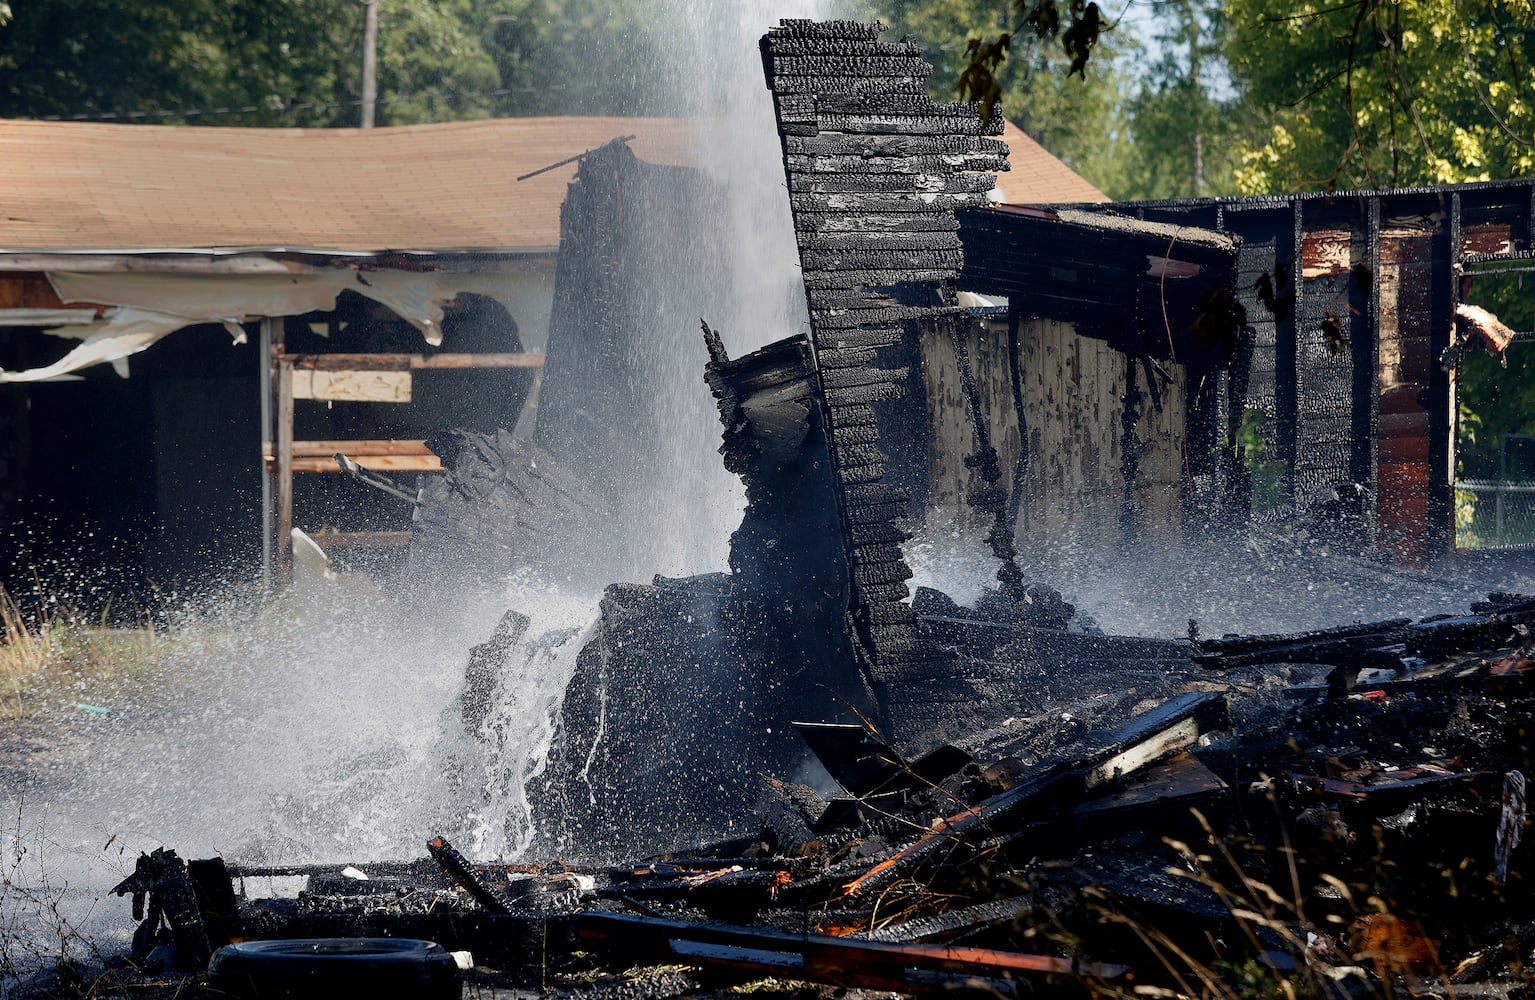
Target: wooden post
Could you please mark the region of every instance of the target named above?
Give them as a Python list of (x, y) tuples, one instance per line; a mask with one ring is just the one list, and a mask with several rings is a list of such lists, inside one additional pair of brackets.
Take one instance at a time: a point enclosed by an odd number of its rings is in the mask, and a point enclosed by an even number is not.
[(287, 586), (292, 580), (293, 472), (293, 367), (291, 359), (278, 346), (274, 354), (277, 365), (275, 417), (276, 421), (276, 497), (274, 581), (277, 586)]
[(261, 476), (261, 581), (268, 590), (273, 586), (273, 468), (267, 464), (266, 456), (273, 454), (273, 379), (274, 373), (272, 319), (264, 318), (260, 321), (258, 346), (259, 358), (258, 362)]

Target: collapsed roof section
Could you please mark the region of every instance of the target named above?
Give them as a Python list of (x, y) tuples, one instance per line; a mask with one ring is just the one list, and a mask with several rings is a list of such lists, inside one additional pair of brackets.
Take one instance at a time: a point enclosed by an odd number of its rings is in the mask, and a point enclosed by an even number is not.
[(1105, 340), (1128, 355), (1168, 359), (1197, 368), (1210, 368), (1229, 361), (1244, 318), (1231, 309), (1240, 237), (1213, 230), (1073, 209), (1004, 205), (962, 214), (960, 235), (965, 251), (965, 267), (959, 283), (966, 291), (1006, 296), (1024, 316), (1071, 322), (1079, 334)]

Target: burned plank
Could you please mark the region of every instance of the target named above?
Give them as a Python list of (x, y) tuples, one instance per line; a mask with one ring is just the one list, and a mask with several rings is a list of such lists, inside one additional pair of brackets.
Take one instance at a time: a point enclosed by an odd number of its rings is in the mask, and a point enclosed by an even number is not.
[(937, 282), (954, 278), (956, 271), (947, 268), (939, 269), (908, 269), (873, 271), (861, 270), (814, 271), (805, 272), (804, 279), (807, 291), (818, 292), (825, 290), (843, 291), (860, 288), (888, 288), (909, 282)]
[(907, 251), (892, 249), (886, 250), (829, 249), (825, 250), (802, 250), (801, 256), (804, 267), (825, 273), (834, 271), (877, 272), (898, 272), (904, 269), (915, 271), (947, 270), (957, 274), (964, 262), (961, 252), (927, 249), (915, 249)]
[(495, 914), (505, 914), (510, 912), (510, 907), (505, 899), (482, 880), (468, 861), (441, 836), (432, 838), (426, 845), (430, 856), (442, 866), (443, 870), (487, 912)]
[(903, 992), (946, 992), (959, 987), (1011, 990), (1010, 983), (1025, 980), (1035, 992), (1051, 987), (1125, 978), (1131, 970), (1124, 966), (1082, 963), (1069, 959), (969, 947), (856, 941), (852, 939), (606, 913), (588, 913), (576, 917), (576, 935), (584, 946), (632, 962), (654, 961), (661, 954), (680, 962), (792, 979)]
[(887, 29), (881, 22), (862, 22), (847, 20), (817, 20), (801, 18), (784, 18), (764, 36), (764, 45), (771, 46), (784, 39), (818, 39), (855, 40), (870, 43), (877, 43), (881, 33)]
[(921, 56), (895, 55), (874, 52), (850, 56), (797, 55), (772, 50), (772, 73), (774, 81), (786, 77), (833, 77), (846, 76), (864, 79), (890, 77), (924, 78), (931, 75), (932, 69)]
[(861, 368), (829, 369), (821, 372), (821, 384), (827, 390), (851, 387), (881, 385), (889, 383), (898, 383), (906, 379), (910, 373), (910, 369), (905, 367), (893, 369), (865, 367)]
[(943, 155), (931, 154), (896, 157), (885, 157), (850, 155), (791, 155), (785, 158), (789, 170), (803, 176), (860, 172), (866, 175), (874, 175), (976, 172), (993, 174), (1010, 170), (1009, 163), (1004, 155), (976, 152)]
[(837, 474), (839, 481), (845, 484), (871, 483), (880, 481), (883, 477), (886, 463), (879, 462), (866, 465), (856, 466), (843, 464), (839, 466)]
[[(948, 231), (928, 232), (888, 232), (844, 232), (800, 234), (798, 240), (801, 250), (843, 250), (866, 251), (892, 250), (911, 251), (927, 250), (934, 251), (960, 251), (963, 245), (957, 235)], [(856, 307), (850, 303), (842, 303), (844, 308), (866, 307), (862, 302)], [(829, 302), (822, 305), (836, 307), (837, 303)]]
[(903, 333), (899, 327), (888, 326), (868, 327), (860, 324), (859, 328), (849, 329), (842, 328), (830, 329), (825, 332), (821, 342), (823, 348), (837, 349), (882, 348), (891, 346), (900, 342)]
[(806, 210), (795, 214), (795, 228), (798, 233), (821, 233), (836, 232), (863, 233), (883, 231), (896, 232), (958, 232), (958, 221), (949, 215), (941, 213), (912, 212), (848, 213), (828, 211), (819, 212)]
[[(852, 94), (872, 92), (883, 93), (896, 92), (918, 96), (926, 91), (927, 77), (884, 76), (872, 78), (850, 76), (811, 77), (801, 76), (774, 77), (769, 87), (775, 94), (806, 94), (847, 93)], [(812, 123), (811, 129), (799, 134), (807, 136), (817, 135), (820, 130)]]
[(961, 112), (937, 115), (900, 114), (888, 113), (860, 114), (829, 113), (819, 110), (817, 120), (822, 131), (856, 134), (934, 135), (962, 134), (1001, 135), (1003, 131), (1003, 118), (995, 115), (989, 122), (981, 122)]
[(1004, 157), (1008, 155), (1007, 143), (999, 140), (981, 137), (972, 132), (956, 135), (824, 135), (804, 138), (792, 137), (784, 141), (787, 154), (821, 156), (896, 157), (983, 154)]
[(849, 348), (841, 349), (829, 348), (818, 352), (818, 360), (821, 366), (828, 369), (847, 368), (860, 368), (874, 361), (878, 350), (874, 348)]
[(1079, 752), (1042, 761), (1026, 780), (976, 806), (947, 818), (942, 824), (843, 886), (843, 894), (857, 894), (884, 883), (982, 830), (985, 837), (1010, 823), (1021, 809), (1066, 795), (1080, 794), (1194, 744), (1202, 734), (1227, 725), (1225, 698), (1208, 694), (1188, 694), (1171, 699), (1116, 730), (1092, 735)]
[(879, 56), (922, 57), (921, 47), (914, 43), (905, 41), (895, 42), (872, 41), (865, 39), (852, 40), (834, 37), (802, 37), (780, 36), (770, 33), (767, 37), (767, 47), (774, 55), (841, 56)]
[(960, 209), (977, 208), (987, 204), (987, 196), (983, 193), (934, 194), (893, 192), (830, 194), (813, 194), (790, 192), (791, 207), (811, 213), (841, 212), (861, 214), (879, 213), (928, 214), (948, 214)]

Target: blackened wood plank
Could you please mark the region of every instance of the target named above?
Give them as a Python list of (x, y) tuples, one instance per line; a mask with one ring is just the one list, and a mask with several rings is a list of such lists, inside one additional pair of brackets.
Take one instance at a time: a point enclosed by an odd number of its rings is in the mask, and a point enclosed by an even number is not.
[(833, 369), (823, 370), (821, 376), (823, 388), (834, 389), (863, 386), (872, 386), (903, 381), (910, 375), (910, 369), (906, 367), (892, 369), (866, 368)]
[(833, 427), (840, 436), (844, 428), (870, 426), (876, 424), (876, 417), (871, 407), (861, 403), (836, 405), (829, 403), (829, 413)]
[(958, 272), (963, 266), (963, 254), (958, 251), (947, 251), (919, 249), (907, 251), (808, 250), (801, 253), (801, 265), (807, 271), (868, 271), (923, 270), (943, 269)]
[(861, 193), (901, 193), (936, 194), (987, 193), (996, 186), (994, 174), (800, 174), (790, 176), (790, 190), (797, 193), (826, 194)]
[(927, 81), (925, 77), (888, 76), (868, 77), (846, 76), (774, 76), (769, 87), (777, 94), (801, 93), (822, 95), (832, 93), (846, 93), (851, 94), (877, 92), (881, 93), (898, 92), (913, 95), (925, 94)]
[(911, 534), (889, 523), (857, 525), (851, 529), (851, 539), (854, 545), (885, 543), (897, 544), (911, 538)]
[(776, 26), (771, 27), (767, 33), (768, 44), (772, 45), (781, 39), (810, 38), (815, 39), (844, 39), (877, 42), (880, 34), (886, 30), (886, 26), (878, 21), (864, 22), (845, 20), (832, 20), (828, 21), (785, 18)]
[(909, 579), (914, 575), (913, 571), (903, 563), (885, 563), (873, 566), (854, 566), (852, 572), (852, 580), (859, 585), (867, 585), (895, 583)]
[(820, 129), (825, 132), (884, 135), (978, 135), (994, 136), (1003, 134), (1003, 119), (1000, 114), (985, 122), (970, 119), (962, 114), (923, 115), (873, 114), (849, 114), (827, 113), (823, 111), (819, 116)]
[(904, 501), (897, 503), (870, 504), (864, 505), (850, 505), (847, 512), (849, 522), (856, 524), (888, 523), (906, 515), (906, 505)]
[(854, 590), (856, 599), (870, 606), (886, 602), (900, 601), (910, 595), (910, 588), (903, 582), (887, 584), (855, 584)]
[(829, 270), (807, 271), (803, 277), (807, 290), (813, 292), (824, 289), (885, 288), (905, 283), (920, 282), (936, 282), (951, 279), (957, 276), (958, 270), (953, 268), (933, 269), (918, 269), (913, 268), (875, 271), (853, 270)]
[(914, 192), (814, 194), (790, 192), (791, 208), (797, 211), (820, 213), (831, 212), (853, 214), (896, 212), (915, 215), (930, 214), (948, 214), (957, 210), (981, 207), (988, 203), (985, 193), (924, 194)]
[(899, 327), (875, 327), (856, 329), (830, 329), (822, 331), (818, 339), (818, 346), (823, 349), (878, 348), (888, 347), (900, 342), (903, 333)]
[(799, 211), (794, 214), (795, 229), (799, 233), (861, 232), (885, 231), (894, 232), (957, 232), (960, 226), (952, 214), (936, 214), (929, 212), (895, 212), (861, 213)]
[(911, 42), (876, 42), (829, 37), (825, 38), (786, 37), (776, 36), (769, 33), (767, 44), (770, 52), (778, 56), (802, 55), (817, 56), (889, 56), (922, 57), (921, 46)]
[(874, 348), (859, 348), (855, 349), (830, 349), (819, 351), (817, 358), (820, 366), (825, 369), (864, 367), (872, 363), (877, 353)]
[(849, 485), (871, 483), (877, 483), (883, 479), (885, 465), (881, 463), (870, 465), (855, 465), (839, 460), (838, 465), (838, 477), (841, 482)]
[(967, 134), (963, 135), (832, 135), (787, 139), (784, 152), (789, 155), (880, 157), (904, 157), (924, 155), (988, 154), (1001, 157), (1008, 156), (1009, 150), (1004, 141)]
[(850, 505), (867, 505), (906, 502), (911, 498), (910, 490), (904, 487), (885, 485), (863, 486), (850, 488), (846, 491), (847, 499)]
[(974, 172), (995, 173), (1010, 170), (1006, 156), (984, 153), (891, 157), (869, 157), (850, 155), (790, 155), (785, 158), (787, 171), (797, 174), (831, 174), (861, 171), (866, 174), (909, 174)]
[(774, 81), (786, 77), (849, 77), (866, 78), (889, 77), (925, 78), (931, 75), (933, 69), (920, 55), (912, 56), (881, 54), (870, 52), (852, 56), (792, 55), (773, 52), (771, 62)]
[(845, 406), (852, 403), (866, 403), (899, 399), (905, 394), (904, 386), (898, 384), (887, 383), (875, 385), (827, 389), (825, 394), (829, 403), (834, 406)]

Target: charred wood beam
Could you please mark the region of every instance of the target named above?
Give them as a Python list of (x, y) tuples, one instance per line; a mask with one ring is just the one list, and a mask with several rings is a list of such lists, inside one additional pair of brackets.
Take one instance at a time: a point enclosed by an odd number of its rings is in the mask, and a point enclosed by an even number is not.
[(792, 155), (785, 158), (790, 171), (806, 177), (847, 173), (858, 173), (865, 176), (916, 175), (925, 174), (950, 174), (958, 172), (978, 172), (994, 174), (1010, 169), (1006, 156), (987, 153), (960, 153), (944, 155), (935, 154), (895, 157), (868, 157), (853, 155)]
[(470, 863), (441, 836), (432, 838), (426, 845), (430, 856), (442, 866), (443, 870), (485, 910), (494, 914), (505, 914), (511, 911), (507, 901), (480, 878)]
[(785, 150), (787, 155), (830, 156), (856, 156), (862, 158), (891, 157), (943, 156), (981, 154), (1003, 157), (1009, 155), (1005, 141), (978, 136), (972, 133), (956, 135), (826, 135), (785, 138)]
[(1227, 726), (1227, 707), (1223, 696), (1193, 692), (1172, 699), (1115, 730), (1091, 735), (1083, 747), (1070, 756), (1060, 755), (1042, 762), (1028, 778), (999, 794), (939, 822), (934, 829), (840, 887), (842, 895), (854, 895), (882, 885), (969, 842), (1016, 825), (1026, 809), (1041, 809), (1107, 784), (1171, 754), (1195, 745), (1201, 735)]
[(1081, 963), (1071, 959), (971, 947), (858, 941), (821, 935), (805, 935), (717, 924), (705, 924), (608, 913), (588, 913), (575, 916), (575, 935), (584, 947), (632, 962), (654, 964), (663, 954), (677, 961), (752, 974), (902, 992), (944, 992), (960, 987), (1002, 989), (1011, 994), (1013, 982), (1027, 982), (1035, 993), (1050, 988), (1077, 987), (1085, 980), (1101, 981), (1121, 979), (1129, 974), (1127, 966)]

